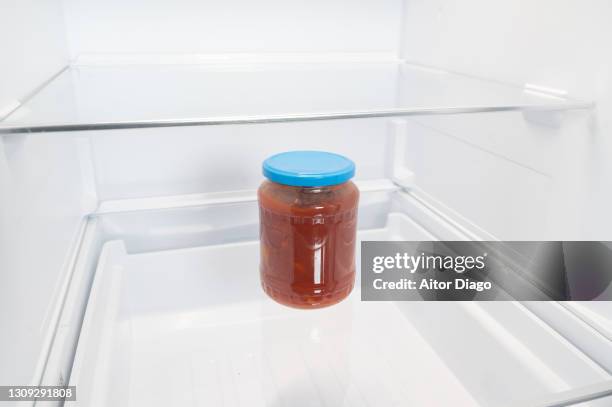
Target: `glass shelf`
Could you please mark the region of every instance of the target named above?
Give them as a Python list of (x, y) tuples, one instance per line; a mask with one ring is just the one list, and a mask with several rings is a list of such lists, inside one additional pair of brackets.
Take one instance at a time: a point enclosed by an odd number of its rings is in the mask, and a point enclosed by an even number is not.
[(574, 100), (557, 93), (530, 86), (520, 87), (414, 65), (387, 62), (335, 63), (252, 64), (70, 66), (60, 73), (0, 123), (0, 134), (61, 131), (264, 123), (442, 114), (476, 113), (480, 112), (588, 109), (593, 103)]

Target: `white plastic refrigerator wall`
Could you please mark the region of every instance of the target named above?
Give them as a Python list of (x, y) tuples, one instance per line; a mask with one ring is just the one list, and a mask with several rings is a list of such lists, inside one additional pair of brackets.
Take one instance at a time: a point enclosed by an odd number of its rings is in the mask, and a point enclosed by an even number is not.
[(325, 405), (516, 406), (612, 405), (605, 396), (612, 388), (612, 306), (608, 303), (360, 303), (358, 291), (339, 306), (315, 312), (300, 312), (276, 306), (261, 294), (257, 280), (257, 213), (254, 192), (261, 180), (260, 163), (269, 154), (292, 149), (320, 149), (342, 153), (356, 161), (362, 194), (359, 225), (361, 240), (497, 239), (508, 240), (612, 240), (612, 114), (611, 2), (606, 1), (350, 0), (171, 1), (2, 0), (0, 8), (0, 385), (76, 384), (78, 405), (311, 406)]

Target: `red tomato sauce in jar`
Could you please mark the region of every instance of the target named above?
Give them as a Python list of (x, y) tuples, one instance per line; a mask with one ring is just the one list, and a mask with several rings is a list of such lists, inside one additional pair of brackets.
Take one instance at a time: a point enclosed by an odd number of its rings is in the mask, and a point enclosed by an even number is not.
[(274, 155), (264, 162), (264, 174), (268, 179), (259, 187), (258, 194), (260, 213), (260, 270), (262, 287), (271, 298), (282, 304), (299, 308), (318, 308), (335, 304), (349, 295), (354, 285), (355, 277), (355, 256), (357, 213), (359, 194), (357, 187), (350, 181), (354, 173), (354, 164), (346, 158), (335, 154), (311, 151), (299, 151)]

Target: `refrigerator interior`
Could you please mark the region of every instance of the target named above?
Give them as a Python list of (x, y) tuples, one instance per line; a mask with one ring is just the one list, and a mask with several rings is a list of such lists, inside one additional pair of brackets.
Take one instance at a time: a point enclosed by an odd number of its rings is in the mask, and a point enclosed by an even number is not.
[(361, 190), (359, 237), (364, 240), (610, 240), (612, 191), (604, 186), (612, 177), (610, 104), (612, 60), (604, 53), (612, 6), (605, 1), (577, 2), (383, 0), (378, 2), (248, 0), (214, 1), (85, 2), (81, 0), (25, 0), (2, 5), (0, 85), (0, 319), (7, 334), (0, 335), (0, 384), (77, 384), (79, 405), (296, 405), (296, 398), (308, 405), (449, 405), (559, 405), (562, 401), (589, 399), (612, 389), (611, 303), (361, 303), (358, 289), (340, 306), (308, 313), (277, 307), (261, 293), (258, 283), (258, 226), (255, 190), (261, 181), (260, 162), (274, 152), (297, 149), (331, 150), (349, 156), (357, 163), (357, 183)]

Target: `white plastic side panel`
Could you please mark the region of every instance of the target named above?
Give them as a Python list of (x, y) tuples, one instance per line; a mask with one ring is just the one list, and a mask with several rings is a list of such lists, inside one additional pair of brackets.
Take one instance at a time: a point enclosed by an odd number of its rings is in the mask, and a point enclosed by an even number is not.
[[(584, 113), (565, 114), (559, 127), (552, 121), (547, 125), (537, 118), (527, 122), (521, 114), (477, 115), (419, 118), (417, 122), (428, 127), (414, 136), (426, 138), (437, 133), (436, 151), (422, 149), (420, 145), (409, 146), (412, 155), (421, 155), (427, 164), (415, 169), (417, 185), (500, 239), (585, 239), (610, 240), (612, 227), (612, 190), (608, 187), (612, 174), (612, 143), (609, 136), (612, 132), (612, 117), (609, 113), (612, 103), (612, 56), (606, 51), (611, 33), (609, 21), (612, 16), (612, 4), (606, 1), (500, 1), (470, 0), (459, 2), (444, 0), (410, 0), (406, 3), (403, 41), (403, 57), (410, 61), (523, 85), (551, 88), (597, 102), (597, 114), (593, 117)], [(451, 151), (457, 147), (462, 151), (448, 162), (445, 150)]]
[(20, 385), (37, 384), (40, 378), (57, 320), (61, 296), (69, 277), (69, 267), (83, 215), (95, 208), (95, 197), (87, 193), (93, 184), (88, 178), (87, 142), (64, 135), (30, 135), (8, 136), (0, 139), (0, 324), (2, 331), (0, 338), (0, 383)]
[[(0, 384), (22, 385), (38, 383), (43, 366), (45, 353), (50, 343), (57, 311), (58, 296), (67, 279), (61, 272), (70, 259), (70, 249), (74, 243), (83, 209), (82, 185), (77, 151), (80, 147), (71, 139), (60, 135), (36, 137), (25, 135), (0, 137), (0, 375)], [(44, 82), (63, 68), (68, 59), (61, 0), (7, 0), (0, 4), (0, 120)]]
[(293, 0), (264, 0), (255, 2), (247, 0), (223, 0), (135, 1), (126, 2), (119, 0), (100, 2), (76, 0), (63, 0), (66, 7), (72, 58), (85, 54), (124, 54), (128, 53), (149, 54), (248, 53), (374, 52), (395, 53), (398, 46), (401, 11), (401, 0), (357, 2), (349, 0), (317, 1)]
[[(429, 195), (497, 238), (508, 240), (612, 240), (612, 190), (609, 183), (612, 178), (612, 56), (607, 50), (612, 32), (609, 22), (612, 17), (612, 3), (604, 0), (533, 1), (523, 0), (490, 1), (406, 0), (402, 56), (410, 61), (513, 83), (534, 89), (534, 85), (559, 93), (565, 92), (598, 103), (594, 114), (564, 114), (558, 124), (540, 117), (525, 118), (518, 114), (502, 114), (419, 118), (413, 128), (407, 154), (411, 158), (417, 185)], [(599, 307), (587, 317), (576, 310), (578, 317), (568, 322), (567, 313), (551, 304), (542, 304), (533, 311), (609, 370), (611, 362), (601, 355), (609, 354), (609, 342), (605, 337), (612, 315), (607, 307)], [(568, 327), (571, 323), (588, 331), (593, 326), (603, 334), (579, 335)]]
[(426, 196), (442, 205), (439, 209), (447, 213), (452, 209), (470, 220), (489, 233), (499, 233), (506, 237), (519, 239), (527, 233), (530, 239), (537, 235), (545, 238), (542, 232), (551, 230), (552, 222), (550, 212), (558, 204), (553, 195), (553, 181), (549, 175), (527, 167), (518, 163), (477, 147), (470, 143), (409, 120), (407, 130), (407, 165), (415, 174), (416, 186), (422, 190)]
[(0, 120), (13, 109), (19, 106), (20, 101), (43, 82), (66, 65), (67, 55), (67, 49), (65, 41), (61, 0), (5, 0), (0, 5)]

